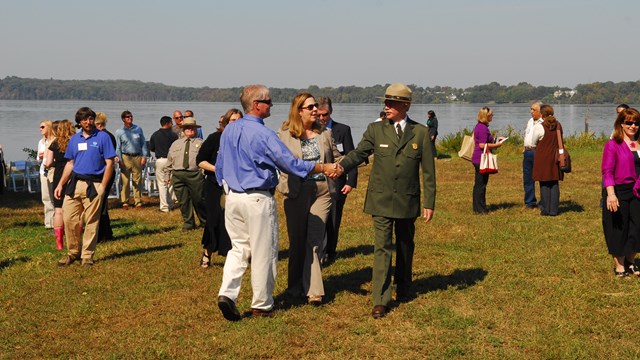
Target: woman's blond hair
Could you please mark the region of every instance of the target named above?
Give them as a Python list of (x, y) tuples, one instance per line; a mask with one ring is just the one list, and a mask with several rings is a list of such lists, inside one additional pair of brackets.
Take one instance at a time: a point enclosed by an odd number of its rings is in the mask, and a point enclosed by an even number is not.
[[(302, 121), (302, 116), (301, 118), (300, 112), (305, 101), (310, 98), (314, 98), (313, 95), (307, 92), (302, 92), (297, 95), (293, 98), (291, 105), (288, 119), (284, 121), (281, 127), (281, 130), (288, 130), (292, 137), (299, 139), (304, 132)], [(321, 133), (322, 127), (318, 122), (314, 122), (312, 126), (313, 131), (317, 133)]]

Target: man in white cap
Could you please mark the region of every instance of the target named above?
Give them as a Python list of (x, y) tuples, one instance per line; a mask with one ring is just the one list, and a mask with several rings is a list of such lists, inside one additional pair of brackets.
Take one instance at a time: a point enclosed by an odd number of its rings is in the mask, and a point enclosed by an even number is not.
[[(427, 127), (411, 120), (407, 115), (412, 99), (411, 90), (404, 84), (396, 83), (388, 86), (384, 98), (386, 119), (369, 124), (357, 148), (345, 156), (340, 163), (343, 171), (349, 171), (364, 162), (372, 152), (374, 159), (365, 201), (364, 211), (372, 215), (375, 229), (374, 257), (372, 287), (373, 305), (372, 316), (377, 319), (386, 315), (392, 300), (391, 276), (393, 243), (392, 238), (394, 231), (396, 235), (396, 251), (397, 255), (394, 279), (396, 286), (396, 300), (401, 302), (408, 301), (413, 297), (410, 287), (412, 280), (412, 260), (414, 248), (415, 222), (418, 216), (423, 215), (425, 223), (430, 221), (434, 213), (436, 186), (434, 156)], [(422, 185), (424, 193), (422, 209), (420, 205), (420, 169), (423, 177)]]

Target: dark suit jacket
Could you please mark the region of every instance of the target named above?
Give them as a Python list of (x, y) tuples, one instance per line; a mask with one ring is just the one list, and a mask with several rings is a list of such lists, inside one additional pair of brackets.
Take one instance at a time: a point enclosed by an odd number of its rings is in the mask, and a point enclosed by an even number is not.
[[(345, 155), (355, 149), (350, 127), (346, 125), (336, 122), (332, 118), (333, 123), (331, 129), (332, 137), (341, 155)], [(346, 184), (356, 189), (357, 183), (358, 171), (357, 166), (334, 181), (339, 192)]]
[(407, 118), (407, 122), (402, 139), (398, 140), (396, 136), (396, 131), (390, 121), (386, 120), (369, 124), (361, 140), (356, 149), (345, 156), (340, 162), (346, 171), (351, 170), (366, 159), (373, 152), (374, 156), (373, 167), (370, 175), (366, 198), (364, 211), (372, 215), (400, 219), (420, 217), (422, 213), (420, 203), (420, 168), (422, 171), (424, 195), (423, 200), (423, 208), (434, 209), (435, 203), (436, 185), (434, 157), (427, 127)]

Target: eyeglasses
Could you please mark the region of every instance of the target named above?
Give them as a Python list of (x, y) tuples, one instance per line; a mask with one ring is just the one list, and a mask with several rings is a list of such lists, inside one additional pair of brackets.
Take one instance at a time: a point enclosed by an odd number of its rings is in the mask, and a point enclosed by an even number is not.
[(264, 100), (255, 100), (256, 102), (265, 104), (270, 105), (272, 105), (272, 101), (271, 99), (268, 99)]
[(125, 116), (122, 118), (133, 118), (133, 116), (131, 115), (127, 115), (129, 116)]
[(184, 117), (182, 116), (176, 116), (178, 117), (174, 117), (174, 119), (181, 119)]
[(40, 126), (40, 129), (44, 129), (46, 127), (44, 126)]
[(312, 108), (318, 108), (319, 104), (318, 103), (314, 103), (314, 104), (309, 105), (305, 107), (306, 106), (303, 106), (299, 109), (305, 109), (311, 111), (314, 109)]
[[(319, 117), (330, 117), (330, 114), (328, 113), (321, 113), (317, 114)], [(311, 110), (310, 108), (309, 110)]]
[(640, 127), (640, 121), (635, 122), (631, 121), (624, 121), (624, 124), (628, 126), (633, 126), (635, 125), (636, 127)]

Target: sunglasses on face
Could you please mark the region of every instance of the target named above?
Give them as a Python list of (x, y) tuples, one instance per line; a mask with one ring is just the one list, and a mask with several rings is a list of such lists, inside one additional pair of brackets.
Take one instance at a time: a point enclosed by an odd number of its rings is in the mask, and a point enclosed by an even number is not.
[(40, 129), (44, 129), (46, 127), (44, 126), (40, 126)]
[(305, 109), (311, 111), (315, 108), (318, 108), (319, 104), (317, 103), (312, 104), (307, 106), (302, 106), (301, 109)]
[(178, 117), (174, 117), (174, 119), (181, 119), (184, 117), (182, 116), (176, 116)]
[(265, 104), (270, 105), (272, 105), (272, 100), (270, 99), (266, 99), (268, 100), (255, 100), (256, 102)]
[(624, 120), (624, 125), (630, 126), (634, 126), (635, 125), (636, 127), (640, 127), (640, 121), (635, 122), (631, 121), (627, 121), (629, 120), (625, 121)]

